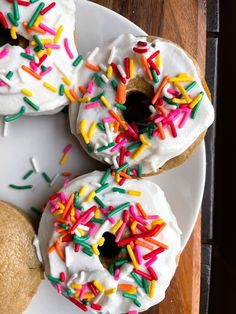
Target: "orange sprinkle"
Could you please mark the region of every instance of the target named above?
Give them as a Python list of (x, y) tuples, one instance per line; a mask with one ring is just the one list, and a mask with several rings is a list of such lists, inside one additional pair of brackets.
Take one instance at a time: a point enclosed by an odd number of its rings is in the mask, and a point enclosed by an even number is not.
[(55, 246), (56, 245), (51, 245), (53, 246), (49, 247), (48, 252), (48, 254), (50, 254), (56, 249)]
[(150, 250), (153, 250), (154, 247), (151, 245), (142, 241), (138, 240), (136, 240), (135, 243), (140, 246), (141, 246)]
[(148, 217), (146, 213), (140, 203), (136, 203), (136, 206), (138, 210), (143, 217), (144, 219), (148, 219)]
[(162, 113), (162, 114), (165, 118), (167, 115), (167, 113), (163, 107), (158, 105), (155, 105), (155, 108)]
[(160, 137), (163, 141), (165, 139), (165, 135), (163, 127), (161, 122), (160, 121), (157, 125), (160, 132)]
[(78, 99), (78, 95), (76, 93), (73, 89), (70, 89), (69, 91), (71, 95), (75, 100)]
[(28, 33), (31, 33), (31, 31), (34, 31), (44, 35), (47, 34), (45, 33), (47, 32), (42, 29), (38, 27), (34, 26), (33, 26), (30, 28), (28, 28), (28, 24), (27, 22), (23, 22), (23, 25), (25, 29), (26, 29)]
[(34, 77), (39, 80), (42, 80), (42, 77), (38, 74), (31, 70), (31, 69), (24, 65), (21, 66), (21, 67), (24, 71), (28, 73)]
[(119, 284), (118, 286), (118, 290), (127, 291), (131, 290), (135, 288), (132, 284)]
[(126, 100), (126, 85), (121, 83), (119, 84), (118, 84), (116, 97), (116, 101), (120, 104), (125, 104)]
[(112, 117), (117, 121), (121, 124), (120, 125), (125, 129), (123, 130), (128, 130), (128, 128), (125, 123), (125, 122), (121, 120), (119, 116), (111, 109), (109, 109), (109, 112)]
[(86, 94), (87, 93), (87, 89), (83, 86), (79, 86), (78, 88), (81, 93)]
[(55, 243), (55, 247), (56, 249), (58, 254), (63, 261), (65, 261), (65, 256), (60, 246), (60, 242), (57, 240)]
[(113, 131), (114, 133), (118, 133), (119, 127), (120, 127), (120, 123), (116, 121), (114, 124), (114, 127)]
[(115, 170), (112, 170), (111, 175), (114, 176), (116, 175)]
[(157, 236), (164, 228), (167, 224), (168, 223), (163, 222), (160, 228), (154, 235), (155, 236)]
[(168, 82), (169, 77), (167, 76), (165, 76), (162, 81), (154, 96), (152, 100), (152, 104), (154, 105), (158, 99), (163, 89)]
[(95, 65), (90, 63), (86, 63), (85, 66), (89, 69), (96, 72), (100, 72), (100, 68), (99, 67)]
[(57, 218), (56, 221), (56, 222), (65, 223), (63, 224), (68, 224), (70, 223), (66, 220), (61, 218)]
[(153, 79), (148, 63), (146, 58), (143, 54), (141, 57), (141, 59), (142, 63), (145, 69), (149, 80), (153, 81)]
[(168, 249), (168, 246), (165, 244), (152, 238), (144, 238), (145, 240), (156, 245), (165, 249)]
[(131, 240), (130, 245), (131, 249), (134, 250), (134, 242), (132, 241)]
[(121, 177), (128, 179), (131, 179), (131, 176), (128, 175), (123, 171), (119, 173)]
[(56, 228), (57, 234), (58, 232), (61, 236), (64, 232), (66, 230), (63, 228), (58, 228), (57, 230)]
[(73, 203), (74, 199), (74, 194), (75, 193), (71, 194), (67, 202), (63, 213), (62, 218), (65, 218)]
[(61, 176), (68, 177), (69, 177), (73, 174), (70, 172), (63, 172), (62, 171)]

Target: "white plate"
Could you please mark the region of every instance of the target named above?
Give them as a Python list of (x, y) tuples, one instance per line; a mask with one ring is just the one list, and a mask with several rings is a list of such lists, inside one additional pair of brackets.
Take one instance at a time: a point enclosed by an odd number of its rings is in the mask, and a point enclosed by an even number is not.
[[(97, 169), (102, 169), (102, 165), (89, 158), (70, 133), (66, 114), (61, 113), (53, 116), (31, 117), (24, 117), (9, 125), (8, 137), (0, 137), (0, 199), (11, 202), (29, 212), (37, 224), (37, 218), (29, 211), (32, 206), (38, 207), (45, 202), (54, 189), (49, 189), (41, 174), (34, 175), (24, 182), (21, 178), (31, 167), (30, 157), (35, 157), (41, 170), (52, 176), (61, 171), (70, 171), (74, 174), (82, 174)], [(166, 173), (150, 178), (153, 182), (157, 182), (165, 192), (168, 200), (177, 218), (180, 227), (183, 232), (182, 239), (182, 248), (184, 247), (193, 229), (201, 204), (205, 179), (205, 147), (202, 143), (195, 154), (183, 165)], [(129, 32), (137, 35), (146, 34), (141, 29), (123, 17), (103, 7), (84, 0), (76, 0), (78, 19), (76, 29), (80, 53), (84, 53), (93, 49), (98, 45), (104, 45), (119, 34)], [(51, 288), (48, 282), (44, 281), (27, 309), (25, 314), (66, 314), (80, 313), (76, 307), (71, 306), (69, 302), (62, 297), (58, 297), (56, 290)], [(63, 168), (58, 164), (62, 153), (62, 149), (69, 143), (73, 143), (73, 148), (68, 162)], [(34, 190), (19, 191), (13, 190), (8, 187), (11, 182), (19, 185), (30, 184), (34, 185)], [(58, 188), (62, 181), (59, 178), (54, 187)], [(0, 135), (2, 126), (0, 122)]]

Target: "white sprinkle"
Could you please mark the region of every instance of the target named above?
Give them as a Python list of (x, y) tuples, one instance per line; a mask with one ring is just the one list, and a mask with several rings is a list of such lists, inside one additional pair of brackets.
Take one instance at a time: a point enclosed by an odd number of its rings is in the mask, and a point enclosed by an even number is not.
[(111, 158), (107, 157), (103, 159), (105, 160), (104, 161), (109, 164), (110, 164), (111, 166), (112, 162)]
[(166, 104), (165, 107), (165, 109), (172, 110), (174, 110), (179, 106), (174, 104), (173, 105), (169, 104)]
[(107, 146), (108, 144), (107, 139), (106, 139), (102, 137), (99, 139), (99, 141), (102, 145), (103, 146)]
[(35, 158), (33, 157), (32, 156), (31, 161), (32, 165), (35, 172), (38, 173), (40, 172), (38, 166), (38, 165)]
[(35, 55), (34, 58), (34, 62), (38, 64), (39, 63), (39, 59), (37, 55)]
[(3, 135), (5, 138), (8, 134), (8, 127), (9, 123), (3, 120)]
[(80, 233), (76, 228), (74, 232), (78, 237), (81, 237), (81, 234)]
[(116, 66), (118, 67), (117, 68), (123, 78), (126, 78), (126, 74), (124, 70), (120, 64)]
[(54, 185), (55, 182), (60, 175), (58, 174), (56, 174), (52, 179), (49, 185), (50, 187)]
[(111, 64), (113, 61), (115, 55), (116, 49), (116, 48), (114, 45), (111, 50), (111, 52), (108, 60), (108, 64)]
[(63, 65), (56, 61), (55, 63), (54, 61), (54, 64), (58, 70), (60, 72), (64, 75), (69, 77), (70, 75), (71, 74), (67, 72), (69, 71), (64, 70), (67, 68), (65, 67), (63, 67)]
[(69, 268), (71, 264), (70, 252), (70, 248), (71, 247), (67, 246), (65, 248), (66, 266), (67, 267)]
[(85, 278), (85, 272), (83, 271), (82, 270), (76, 280), (76, 283), (82, 284), (84, 282)]
[(104, 124), (106, 132), (108, 139), (109, 142), (112, 142), (113, 140), (112, 134), (110, 130), (108, 122), (105, 122)]
[(76, 228), (86, 231), (90, 230), (88, 229), (90, 228), (84, 225), (78, 225), (78, 227)]
[(101, 187), (101, 184), (97, 182), (90, 182), (91, 185), (98, 188)]
[(76, 274), (75, 272), (69, 279), (67, 282), (67, 286), (69, 287), (72, 283), (78, 276), (77, 272)]
[(35, 235), (33, 240), (33, 244), (35, 247), (37, 256), (39, 261), (42, 263), (43, 259), (42, 258), (41, 252), (39, 246), (39, 240), (37, 235)]
[(145, 293), (144, 294), (143, 288), (142, 290), (139, 286), (137, 289), (138, 295), (140, 295), (140, 297), (144, 297)]
[(107, 75), (102, 74), (101, 77), (103, 81), (107, 84), (109, 81), (109, 79), (105, 76)]
[(87, 63), (88, 61), (90, 63), (94, 58), (96, 56), (100, 49), (99, 47), (96, 47), (90, 54), (87, 59)]
[(150, 113), (156, 114), (157, 112), (157, 111), (154, 106), (150, 105), (149, 108), (149, 110), (152, 112)]
[(99, 68), (104, 72), (107, 72), (107, 68), (104, 64), (100, 63), (102, 64), (99, 64)]
[(0, 80), (2, 81), (10, 87), (11, 87), (15, 84), (13, 82), (8, 79), (3, 75), (0, 74)]
[(114, 166), (116, 169), (119, 168), (119, 165), (117, 161), (117, 155), (115, 156), (113, 156), (112, 159)]
[(106, 220), (102, 226), (100, 228), (95, 235), (93, 240), (95, 241), (93, 242), (97, 242), (101, 237), (108, 227), (110, 223), (109, 220)]

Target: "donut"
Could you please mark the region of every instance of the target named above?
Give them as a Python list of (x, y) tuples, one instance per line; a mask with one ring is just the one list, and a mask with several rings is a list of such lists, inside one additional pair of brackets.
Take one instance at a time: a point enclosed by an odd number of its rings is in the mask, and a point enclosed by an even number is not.
[(180, 232), (175, 218), (166, 199), (162, 190), (155, 184), (146, 180), (129, 179), (121, 189), (117, 182), (117, 178), (109, 168), (106, 172), (95, 171), (75, 179), (59, 192), (51, 196), (41, 219), (39, 229), (39, 242), (46, 275), (58, 292), (84, 311), (90, 311), (97, 313), (115, 314), (140, 311), (141, 312), (158, 303), (164, 298), (166, 290), (175, 272), (180, 252)]
[(34, 115), (51, 114), (56, 113), (76, 97), (73, 88), (73, 83), (76, 77), (77, 65), (79, 61), (74, 37), (75, 23), (75, 5), (73, 0), (69, 0), (65, 1), (61, 0), (53, 1), (49, 0), (37, 1), (21, 0), (23, 1), (2, 0), (0, 3), (0, 30), (1, 34), (0, 53), (0, 115), (11, 116), (5, 121), (11, 121), (22, 115)]
[(91, 157), (119, 168), (124, 165), (136, 175), (138, 171), (144, 175), (152, 175), (179, 165), (188, 158), (204, 137), (206, 131), (213, 121), (214, 117), (213, 107), (209, 99), (210, 95), (205, 81), (201, 79), (196, 63), (185, 51), (174, 43), (164, 39), (147, 36), (136, 37), (130, 34), (122, 34), (106, 47), (98, 47), (86, 57), (83, 64), (80, 68), (78, 81), (80, 90), (84, 93), (80, 103), (74, 103), (70, 108), (70, 121), (72, 133), (76, 136)]
[(14, 206), (0, 200), (0, 213), (1, 217), (0, 222), (0, 281), (1, 285), (0, 294), (0, 313), (6, 313), (17, 314), (22, 313), (30, 302), (34, 294), (35, 294), (43, 276), (41, 265), (36, 255), (35, 247), (33, 245), (35, 234), (35, 232), (30, 222), (23, 212)]

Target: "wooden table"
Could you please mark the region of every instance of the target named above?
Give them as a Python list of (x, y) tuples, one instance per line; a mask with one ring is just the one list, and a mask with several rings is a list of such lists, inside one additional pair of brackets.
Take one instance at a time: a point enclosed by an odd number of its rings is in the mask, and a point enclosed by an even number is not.
[[(164, 37), (177, 43), (192, 55), (198, 62), (204, 74), (205, 68), (206, 32), (206, 5), (204, 0), (103, 0), (93, 0), (93, 2), (103, 5), (121, 14), (139, 26), (149, 34)], [(159, 313), (164, 314), (195, 314), (199, 313), (200, 295), (200, 266), (201, 244), (201, 215), (199, 215), (197, 222), (191, 237), (184, 251), (181, 256), (179, 266), (169, 288), (168, 288), (165, 300), (158, 306), (151, 308), (146, 314), (155, 314)]]

